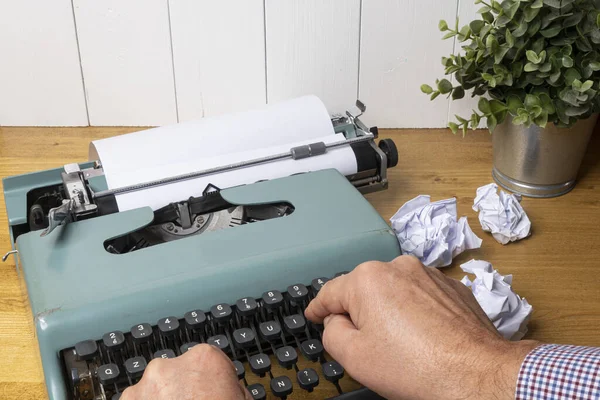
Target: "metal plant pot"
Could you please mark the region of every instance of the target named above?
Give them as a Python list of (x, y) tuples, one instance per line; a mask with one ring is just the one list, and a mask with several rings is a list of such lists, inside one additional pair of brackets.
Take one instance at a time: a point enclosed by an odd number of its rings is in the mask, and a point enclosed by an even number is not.
[(558, 128), (553, 124), (549, 124), (543, 129), (534, 125), (527, 127), (513, 125), (510, 117), (495, 129), (492, 135), (493, 139), (493, 153), (494, 157), (493, 178), (501, 186), (509, 191), (531, 197), (555, 197), (565, 194), (573, 189), (579, 169), (592, 133), (599, 115), (596, 114), (589, 118), (578, 122), (570, 128)]

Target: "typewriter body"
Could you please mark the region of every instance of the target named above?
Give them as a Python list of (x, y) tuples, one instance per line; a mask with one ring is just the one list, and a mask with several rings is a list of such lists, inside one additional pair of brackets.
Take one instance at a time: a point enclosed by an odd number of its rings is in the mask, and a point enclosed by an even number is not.
[[(320, 363), (337, 385), (335, 364), (321, 353), (310, 356), (311, 340), (319, 341), (321, 328), (302, 320), (297, 327), (286, 317), (302, 316), (304, 308), (326, 280), (369, 260), (388, 261), (400, 255), (398, 239), (362, 194), (387, 188), (386, 169), (396, 165), (398, 155), (392, 141), (381, 141), (377, 147), (375, 129), (368, 130), (354, 114), (330, 119), (338, 136), (356, 147), (354, 153), (362, 166), (354, 176), (344, 176), (334, 169), (325, 169), (222, 189), (207, 187), (202, 196), (187, 198), (154, 211), (147, 206), (120, 212), (98, 162), (88, 162), (4, 179), (4, 194), (17, 269), (28, 294), (48, 395), (51, 400), (74, 399), (115, 399), (128, 386), (140, 380), (144, 367), (152, 358), (178, 356), (196, 343), (207, 342), (218, 345), (234, 360), (244, 363), (268, 352), (273, 358), (278, 348), (294, 347), (298, 353)], [(271, 377), (271, 389), (278, 398), (294, 398), (284, 382)], [(255, 399), (262, 398), (270, 390), (261, 385), (248, 387)], [(241, 344), (236, 332), (245, 328), (255, 341)], [(279, 337), (270, 336), (267, 322), (281, 327)], [(271, 372), (252, 367), (245, 374), (267, 375)], [(310, 378), (299, 390), (311, 390)], [(296, 367), (293, 358), (285, 367)]]

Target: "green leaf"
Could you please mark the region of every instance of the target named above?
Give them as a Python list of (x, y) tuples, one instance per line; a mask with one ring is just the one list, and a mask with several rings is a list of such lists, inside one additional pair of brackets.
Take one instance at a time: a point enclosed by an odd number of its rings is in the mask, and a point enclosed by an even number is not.
[(431, 86), (424, 84), (420, 86), (420, 88), (422, 92), (426, 94), (430, 94), (433, 93), (433, 90)]
[(491, 107), (489, 102), (490, 101), (485, 98), (481, 97), (483, 98), (480, 98), (478, 104), (478, 108), (482, 113), (486, 115), (491, 113)]
[(518, 109), (524, 107), (523, 103), (519, 97), (515, 95), (509, 95), (507, 98), (507, 105), (509, 112), (513, 115), (517, 115)]
[(495, 77), (490, 74), (486, 73), (484, 73), (483, 72), (482, 77), (491, 87), (496, 87), (497, 82)]
[(548, 122), (548, 113), (544, 112), (541, 113), (541, 114), (533, 119), (533, 122), (537, 125), (542, 128), (545, 128)]
[(452, 31), (450, 31), (450, 32), (443, 36), (442, 39), (443, 40), (451, 38), (456, 36), (457, 34), (456, 32)]
[(515, 43), (515, 39), (513, 35), (511, 34), (510, 30), (507, 29), (505, 35), (506, 44), (511, 48), (514, 47)]
[(496, 128), (498, 123), (497, 118), (492, 114), (488, 114), (490, 115), (486, 115), (487, 119), (487, 125), (490, 132), (493, 132)]
[(459, 86), (455, 88), (454, 89), (452, 93), (452, 99), (455, 100), (461, 99), (464, 98), (465, 94), (465, 91), (463, 87)]
[(546, 29), (540, 31), (541, 34), (546, 38), (552, 38), (557, 36), (561, 31), (563, 29), (561, 24), (552, 24), (551, 26)]
[(580, 73), (575, 69), (574, 68), (570, 68), (565, 72), (564, 76), (566, 85), (571, 86), (575, 80), (580, 80), (582, 77)]
[(447, 94), (451, 92), (453, 88), (451, 82), (446, 79), (442, 79), (437, 85), (437, 87), (440, 93), (443, 94)]
[(563, 55), (562, 59), (562, 63), (565, 68), (571, 68), (573, 65), (573, 60), (570, 56), (566, 55)]
[(535, 0), (530, 6), (531, 8), (535, 8), (538, 9), (543, 7), (543, 0)]
[(541, 59), (535, 52), (531, 50), (527, 50), (526, 52), (526, 56), (529, 61), (534, 64), (539, 64), (541, 60)]
[(440, 20), (438, 26), (439, 30), (442, 31), (447, 31), (448, 29), (448, 25), (446, 21), (444, 20)]
[(449, 122), (448, 126), (454, 135), (455, 134), (458, 132), (459, 127), (456, 123), (452, 122)]
[(527, 22), (531, 22), (537, 17), (540, 12), (540, 8), (534, 8), (531, 6), (529, 6), (524, 9), (523, 13), (524, 19)]
[(596, 24), (599, 29), (600, 29), (600, 12), (597, 16), (596, 20)]
[(529, 116), (527, 115), (520, 115), (513, 118), (512, 123), (516, 125), (522, 125), (526, 123), (529, 119)]
[(586, 92), (592, 88), (594, 82), (590, 80), (589, 80), (585, 82), (581, 85), (580, 92)]
[[(595, 72), (600, 70), (600, 62), (594, 61), (595, 62), (590, 62), (589, 67), (591, 70)], [(600, 14), (599, 15), (600, 17)]]
[(473, 20), (469, 25), (470, 28), (472, 32), (476, 35), (478, 35), (481, 31), (484, 26), (485, 26), (485, 22), (482, 20)]
[(432, 101), (436, 99), (440, 94), (440, 92), (439, 91), (435, 91), (431, 96), (431, 99)]
[(530, 110), (532, 107), (541, 106), (541, 100), (538, 96), (531, 94), (527, 94), (525, 98), (525, 102), (524, 103), (527, 110)]
[(492, 9), (490, 7), (486, 6), (485, 6), (481, 8), (476, 12), (479, 14), (489, 13)]
[(501, 112), (506, 111), (507, 109), (506, 105), (500, 101), (495, 99), (494, 99), (490, 101), (490, 107), (491, 111), (493, 114), (497, 114)]
[(538, 70), (539, 68), (539, 66), (535, 64), (531, 63), (527, 63), (524, 68), (524, 71), (527, 72), (533, 72)]
[(506, 46), (501, 46), (495, 51), (494, 52), (494, 60), (496, 64), (500, 64), (510, 49), (510, 47)]
[(545, 93), (540, 93), (539, 96), (541, 102), (541, 106), (544, 111), (548, 114), (554, 114), (555, 112), (555, 107), (549, 95)]
[(529, 27), (529, 24), (524, 20), (522, 21), (521, 21), (516, 29), (512, 31), (513, 36), (517, 38), (519, 38), (523, 36), (527, 31)]

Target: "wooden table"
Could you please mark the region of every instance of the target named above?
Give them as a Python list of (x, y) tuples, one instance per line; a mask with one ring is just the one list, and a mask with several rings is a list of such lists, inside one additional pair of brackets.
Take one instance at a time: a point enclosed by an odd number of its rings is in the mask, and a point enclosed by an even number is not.
[[(481, 230), (476, 213), (471, 210), (476, 188), (491, 182), (491, 137), (487, 131), (470, 132), (464, 139), (445, 130), (393, 130), (383, 132), (381, 136), (393, 138), (399, 148), (400, 160), (398, 166), (390, 171), (390, 186), (387, 191), (370, 194), (368, 198), (386, 220), (405, 202), (420, 194), (430, 194), (433, 200), (457, 197), (460, 215), (468, 216), (471, 227), (484, 241), (481, 249), (461, 254), (446, 271), (451, 277), (460, 278), (464, 275), (457, 265), (473, 258), (490, 261), (503, 274), (514, 274), (514, 290), (528, 300), (534, 308), (528, 337), (548, 342), (600, 346), (600, 246), (598, 236), (600, 232), (600, 166), (598, 162), (600, 151), (600, 134), (594, 135), (581, 171), (581, 178), (574, 191), (563, 197), (552, 199), (524, 199), (522, 203), (533, 224), (533, 236), (520, 242), (502, 246)], [(31, 320), (26, 308), (27, 298), (20, 291), (13, 261), (12, 257), (0, 266), (0, 399), (41, 399), (46, 397)], [(67, 163), (85, 161), (90, 140), (135, 131), (141, 128), (0, 128), (0, 177), (62, 166)], [(0, 197), (0, 251), (10, 249), (4, 200)], [(328, 383), (320, 385), (319, 398), (335, 394)], [(310, 398), (297, 392), (291, 399)]]

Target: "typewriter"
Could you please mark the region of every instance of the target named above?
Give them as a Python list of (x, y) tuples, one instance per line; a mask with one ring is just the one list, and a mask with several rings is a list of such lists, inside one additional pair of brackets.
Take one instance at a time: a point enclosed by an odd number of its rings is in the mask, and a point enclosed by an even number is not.
[[(313, 143), (292, 148), (286, 153), (224, 165), (127, 187), (110, 188), (100, 159), (3, 179), (4, 191), (15, 263), (28, 296), (48, 394), (51, 400), (117, 400), (125, 388), (139, 381), (151, 359), (177, 357), (201, 342), (216, 345), (234, 361), (238, 376), (254, 399), (322, 398), (319, 394), (328, 385), (339, 393), (336, 399), (380, 399), (378, 395), (354, 382), (324, 350), (321, 342), (323, 327), (304, 319), (304, 310), (326, 282), (369, 260), (390, 261), (401, 254), (395, 234), (362, 195), (387, 188), (387, 170), (398, 163), (398, 152), (392, 140), (378, 140), (376, 128), (367, 128), (359, 118), (366, 107), (357, 101), (357, 111), (327, 117), (337, 139), (334, 143)], [(334, 148), (346, 147), (356, 162), (356, 171), (346, 176), (335, 168), (322, 168), (223, 188), (210, 184), (194, 195), (155, 208), (144, 205), (123, 210), (118, 200), (120, 195), (205, 176), (217, 180), (218, 174), (257, 165), (277, 167), (277, 161), (324, 157)]]

